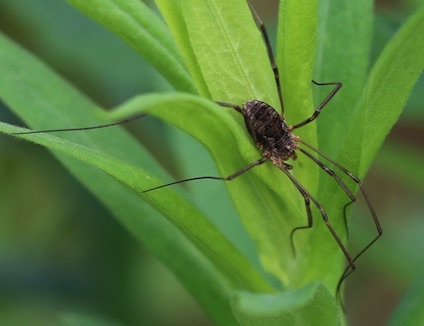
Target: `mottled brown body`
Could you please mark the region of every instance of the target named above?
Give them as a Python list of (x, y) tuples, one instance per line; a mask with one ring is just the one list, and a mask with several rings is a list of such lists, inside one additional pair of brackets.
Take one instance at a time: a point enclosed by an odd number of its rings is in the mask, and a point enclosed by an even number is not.
[(265, 156), (269, 158), (273, 163), (281, 167), (285, 163), (282, 163), (290, 158), (294, 159), (298, 158), (295, 151), (298, 147), (296, 143), (297, 137), (291, 133), (291, 129), (279, 113), (271, 106), (264, 102), (256, 100), (252, 100), (245, 103), (242, 110), (246, 126), (255, 143), (257, 148), (261, 150)]

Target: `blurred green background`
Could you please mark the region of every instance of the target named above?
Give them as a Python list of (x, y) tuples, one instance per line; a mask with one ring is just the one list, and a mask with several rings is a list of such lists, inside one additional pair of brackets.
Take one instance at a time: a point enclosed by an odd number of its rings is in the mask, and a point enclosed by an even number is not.
[[(0, 137), (0, 325), (57, 325), (61, 315), (72, 312), (101, 317), (114, 322), (132, 325), (210, 325), (209, 320), (172, 275), (128, 234), (88, 191), (82, 188), (44, 148), (6, 137)], [(358, 263), (358, 271), (348, 280), (346, 288), (346, 305), (351, 325), (385, 325), (411, 283), (424, 275), (422, 247), (424, 249), (424, 147), (424, 79), (421, 78), (399, 122), (388, 138), (365, 182), (385, 232), (382, 238)], [(63, 1), (0, 0), (0, 29), (44, 61), (104, 107), (112, 107), (138, 93), (170, 89), (164, 80), (125, 44)], [(133, 132), (175, 176), (215, 175), (216, 170), (204, 149), (184, 135), (152, 118), (127, 126)], [(415, 6), (423, 1), (377, 1), (376, 8), (375, 32), (371, 61), (375, 60), (382, 48)], [(218, 205), (208, 205), (215, 193), (222, 191), (223, 185), (209, 183), (188, 188), (195, 193), (200, 189), (199, 203), (208, 214), (235, 214), (228, 201)], [(355, 207), (350, 230), (352, 239), (371, 237), (373, 230), (372, 222), (362, 218), (362, 208), (360, 204)], [(258, 1), (251, 1), (271, 31), (275, 25), (277, 1)], [(0, 102), (0, 120), (21, 125), (20, 121)], [(351, 248), (362, 245), (352, 241)], [(238, 225), (231, 224), (227, 227), (238, 229)]]

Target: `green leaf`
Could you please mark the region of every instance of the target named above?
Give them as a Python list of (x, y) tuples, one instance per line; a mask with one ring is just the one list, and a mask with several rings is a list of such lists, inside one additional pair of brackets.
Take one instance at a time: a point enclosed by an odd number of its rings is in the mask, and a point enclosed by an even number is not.
[(184, 91), (194, 93), (196, 92), (192, 81), (190, 77), (172, 38), (169, 31), (163, 23), (142, 1), (136, 0), (95, 0), (91, 1), (77, 0), (68, 0), (72, 5), (116, 34), (141, 55), (161, 73), (176, 90)]
[[(319, 119), (319, 135), (324, 129), (334, 138), (331, 142), (339, 141), (339, 155), (335, 159), (355, 175), (362, 178), (365, 174), (388, 133), (398, 118), (409, 96), (413, 86), (424, 67), (422, 52), (424, 41), (423, 15), (424, 11), (421, 9), (412, 16), (390, 42), (382, 53), (373, 67), (360, 97), (350, 105), (349, 121), (343, 124), (344, 118), (337, 123), (324, 125), (327, 123), (322, 114)], [(343, 223), (343, 205), (349, 202), (349, 199), (335, 181), (323, 174), (325, 178), (320, 181), (321, 202), (327, 209), (330, 220), (340, 237), (344, 240), (346, 229)], [(310, 264), (317, 264), (321, 263), (331, 266), (326, 257), (339, 257), (340, 249), (334, 242), (327, 245), (319, 255), (306, 257), (317, 261), (306, 261), (304, 268)], [(317, 244), (323, 239), (320, 235), (320, 229), (325, 229), (322, 224), (317, 224), (311, 242)], [(352, 189), (357, 189), (357, 185), (345, 177), (347, 184), (352, 186)], [(334, 130), (332, 126), (344, 125), (344, 129)], [(371, 215), (364, 217), (371, 219)], [(333, 262), (337, 265), (337, 258)], [(330, 278), (336, 274), (329, 274)], [(333, 110), (335, 115), (340, 114)], [(376, 230), (373, 236), (369, 241), (376, 235)], [(359, 65), (359, 71), (363, 65)], [(351, 66), (356, 62), (353, 60)]]
[[(263, 100), (279, 110), (279, 103), (274, 76), (263, 39), (253, 19), (252, 14), (244, 1), (207, 0), (200, 3), (196, 1), (183, 1), (182, 5), (190, 41), (203, 77), (213, 99), (240, 105), (250, 99)], [(304, 269), (297, 269), (298, 260), (294, 261), (290, 241), (290, 233), (294, 227), (306, 224), (306, 215), (302, 197), (284, 174), (268, 162), (266, 166), (258, 167), (227, 184), (232, 199), (248, 232), (257, 244), (261, 262), (265, 269), (278, 277), (285, 286), (296, 287), (311, 281), (308, 270)], [(238, 134), (234, 126), (226, 130), (239, 142), (237, 151), (243, 156), (238, 160), (236, 151), (230, 147), (230, 140), (223, 142), (228, 148), (228, 154), (217, 144), (206, 145), (216, 162), (221, 175), (227, 176), (258, 159), (261, 153), (249, 145), (240, 137), (252, 142), (245, 129)], [(306, 252), (310, 246), (309, 242), (296, 239), (296, 245), (298, 252), (306, 255), (311, 254)], [(314, 15), (314, 7), (308, 4), (303, 7), (309, 17)], [(313, 28), (313, 20), (305, 29), (305, 33), (300, 38), (307, 35), (307, 31)], [(233, 165), (229, 160), (230, 156), (239, 163)], [(236, 116), (238, 123), (242, 125), (242, 119)], [(251, 174), (256, 175), (256, 179), (250, 178)], [(304, 52), (311, 51), (309, 46)], [(228, 112), (234, 116), (237, 112)], [(192, 135), (201, 138), (202, 135)], [(309, 37), (304, 43), (310, 41)]]
[[(343, 83), (343, 87), (325, 107), (316, 122), (318, 128), (319, 146), (322, 151), (328, 155), (335, 157), (342, 147), (340, 145), (355, 113), (355, 106), (366, 82), (369, 66), (370, 47), (372, 38), (373, 24), (373, 2), (366, 0), (351, 1), (347, 0), (320, 0), (318, 10), (318, 34), (314, 80), (321, 82), (339, 81)], [(328, 87), (313, 86), (316, 105), (328, 95), (329, 91)]]
[[(328, 273), (328, 264), (334, 264), (340, 266), (340, 258), (333, 255), (326, 256), (331, 263), (310, 257), (317, 256), (317, 250), (323, 250), (328, 244), (321, 239), (328, 239), (328, 230), (321, 228), (313, 246), (310, 241), (310, 235), (315, 232), (315, 228), (307, 231), (304, 237), (296, 237), (296, 248), (301, 254), (293, 261), (290, 239), (290, 233), (294, 227), (306, 224), (306, 214), (302, 197), (281, 171), (269, 164), (254, 169), (241, 177), (226, 184), (242, 220), (249, 233), (256, 243), (261, 261), (265, 269), (279, 278), (285, 286), (298, 287), (318, 278), (329, 280), (333, 288), (342, 273)], [(246, 99), (246, 94), (251, 93), (255, 96), (270, 89), (276, 90), (274, 78), (262, 39), (245, 4), (234, 9), (239, 13), (237, 20), (231, 14), (231, 7), (237, 6), (237, 2), (230, 3), (217, 1), (206, 1), (195, 6), (188, 3), (185, 11), (187, 24), (191, 24), (188, 30), (193, 51), (201, 64), (202, 78), (207, 79), (210, 92), (218, 94), (213, 98), (221, 100), (228, 90), (222, 83), (237, 76), (253, 79), (242, 83), (250, 87), (233, 89), (228, 85), (235, 99)], [(248, 164), (258, 159), (260, 154), (252, 145), (244, 126), (240, 126), (240, 117), (234, 117), (239, 121), (235, 124), (229, 108), (217, 108), (211, 113), (217, 117), (203, 120), (201, 106), (191, 108), (169, 103), (168, 108), (152, 110), (150, 113), (190, 134), (207, 148), (217, 163), (220, 175), (227, 176), (239, 170)], [(116, 109), (108, 118), (118, 120), (143, 110), (143, 100), (135, 98)], [(299, 51), (303, 53), (303, 58), (309, 57), (310, 67), (303, 69), (305, 75), (311, 74), (313, 45), (305, 49), (300, 46)], [(307, 44), (311, 42), (309, 32), (314, 29), (313, 20), (303, 33), (305, 39), (299, 44)], [(250, 50), (254, 45), (262, 50), (262, 59)], [(311, 95), (309, 77), (302, 92)], [(305, 15), (309, 17), (314, 15), (315, 9), (311, 6)], [(209, 31), (207, 41), (199, 31)], [(330, 248), (335, 252), (333, 241), (329, 238)], [(245, 23), (241, 18), (244, 12), (248, 12)], [(184, 30), (177, 24), (178, 32)], [(252, 70), (257, 72), (254, 76), (250, 76)], [(301, 12), (301, 8), (295, 7), (296, 12)], [(298, 66), (302, 65), (301, 60), (296, 62)], [(220, 15), (227, 15), (225, 21)], [(186, 119), (196, 116), (196, 120)], [(263, 77), (260, 72), (267, 72)], [(309, 264), (312, 259), (315, 265)], [(235, 50), (234, 44), (239, 45)], [(251, 174), (257, 177), (252, 179)], [(262, 66), (257, 65), (262, 62)]]
[[(147, 173), (136, 166), (141, 163), (145, 169), (153, 171), (159, 175), (165, 175), (158, 165), (136, 141), (120, 128), (110, 128), (95, 132), (75, 133), (62, 133), (60, 138), (47, 134), (40, 134), (21, 136), (56, 150), (56, 154), (66, 167), (112, 211), (123, 224), (178, 276), (189, 290), (212, 316), (218, 320), (229, 320), (233, 318), (229, 310), (229, 293), (227, 276), (242, 287), (255, 288), (255, 291), (267, 291), (269, 287), (238, 251), (186, 200), (169, 189), (169, 198), (152, 193), (150, 197), (139, 193), (153, 183), (152, 172)], [(34, 128), (39, 129), (88, 125), (97, 125), (102, 122), (92, 117), (96, 106), (30, 55), (16, 46), (5, 38), (0, 37), (0, 96), (20, 117)], [(187, 212), (191, 212), (190, 221), (195, 223), (192, 227), (201, 227), (196, 231), (182, 221), (174, 220), (194, 242), (189, 241), (170, 223), (141, 201), (140, 195), (163, 212), (180, 210), (179, 219)], [(216, 246), (221, 247), (226, 253), (216, 253), (204, 240), (213, 238)], [(7, 133), (22, 131), (22, 129), (1, 123), (0, 130)], [(211, 260), (216, 262), (221, 261), (223, 270), (219, 271), (200, 251), (209, 251)], [(92, 165), (88, 165), (57, 153), (64, 153)], [(231, 261), (224, 262), (222, 254), (232, 256)], [(229, 272), (233, 263), (237, 270)], [(247, 276), (256, 280), (241, 280)], [(168, 206), (171, 198), (178, 199)], [(104, 173), (114, 176), (115, 180)], [(229, 273), (226, 277), (224, 269)], [(104, 170), (97, 170), (94, 166)]]
[(299, 290), (287, 291), (283, 293), (258, 295), (246, 292), (240, 292), (236, 294), (232, 305), (234, 314), (241, 326), (252, 326), (293, 325), (340, 325), (340, 321), (334, 297), (329, 291), (327, 287), (320, 283), (313, 283)]
[[(424, 7), (413, 15), (387, 45), (372, 68), (361, 96), (356, 103), (349, 127), (341, 136), (345, 138), (340, 150), (337, 161), (343, 164), (354, 174), (361, 178), (364, 177), (372, 161), (387, 135), (399, 117), (411, 92), (413, 87), (424, 67), (424, 60), (422, 56), (424, 37)], [(323, 192), (329, 195), (323, 201), (342, 203), (345, 196), (340, 190), (335, 197), (335, 182), (328, 181), (322, 184)], [(345, 233), (343, 226), (339, 226), (340, 232)]]
[(252, 15), (245, 1), (239, 0), (229, 2), (221, 0), (216, 1), (208, 0), (201, 2), (191, 0), (181, 2), (182, 13), (185, 19), (189, 42), (206, 84), (213, 99), (241, 105), (249, 99), (260, 99), (278, 108), (278, 101), (273, 76), (261, 35), (254, 23)]
[[(275, 313), (284, 321), (292, 317), (302, 321), (310, 312), (329, 324), (337, 322), (337, 305), (323, 285), (305, 287), (297, 298), (291, 291), (271, 298), (277, 304), (267, 306), (268, 296), (254, 296), (253, 292), (272, 292), (265, 272), (259, 271), (184, 197), (169, 187), (144, 195), (144, 189), (172, 181), (147, 152), (119, 128), (64, 135), (64, 139), (45, 134), (22, 136), (78, 159), (90, 165), (58, 155), (63, 161), (117, 216), (127, 227), (173, 270), (218, 323), (236, 324), (229, 305), (233, 289), (244, 289), (234, 307), (238, 318), (247, 324), (266, 320), (268, 314)], [(273, 74), (262, 38), (244, 0), (169, 1), (156, 0), (176, 41), (177, 50), (166, 27), (138, 1), (98, 0), (89, 3), (78, 0), (69, 1), (122, 37), (162, 71), (176, 88), (191, 93), (198, 92), (207, 98), (241, 105), (248, 99), (264, 100), (278, 109), (279, 103)], [(338, 81), (327, 73), (324, 60), (347, 78), (339, 78), (345, 85), (333, 114), (327, 114), (327, 107), (318, 121), (319, 148), (327, 148), (354, 172), (363, 176), (385, 135), (394, 123), (422, 67), (422, 10), (414, 16), (389, 45), (375, 65), (365, 89), (362, 93), (368, 63), (371, 14), (371, 4), (364, 0), (356, 2), (320, 2), (320, 11), (325, 13), (319, 28), (322, 45), (318, 50), (316, 73), (320, 82)], [(295, 237), (298, 258), (292, 255), (289, 235), (293, 228), (307, 223), (303, 199), (284, 174), (268, 162), (226, 184), (244, 225), (255, 242), (263, 268), (276, 276), (281, 284), (273, 283), (274, 288), (298, 288), (319, 278), (328, 288), (333, 289), (341, 274), (341, 251), (321, 220), (319, 212), (314, 211), (314, 227)], [(137, 96), (117, 108), (108, 118), (121, 118), (135, 112), (146, 112), (180, 128), (201, 142), (216, 160), (221, 177), (230, 175), (262, 157), (245, 130), (242, 117), (232, 109), (220, 107), (209, 100), (183, 93)], [(101, 120), (92, 118), (97, 109), (95, 105), (29, 56), (0, 38), (0, 96), (32, 127), (39, 129), (96, 125)], [(292, 124), (310, 116), (313, 110), (310, 82), (315, 48), (316, 2), (312, 5), (285, 1), (280, 8), (280, 25), (278, 37), (279, 66), (287, 101), (286, 112)], [(349, 199), (330, 177), (317, 178), (318, 168), (306, 159), (298, 159), (293, 172), (323, 204), (339, 235), (343, 238), (344, 232), (341, 206)], [(316, 128), (312, 124), (299, 132), (306, 142), (317, 143)], [(17, 131), (16, 127), (1, 124), (0, 128), (6, 132)], [(348, 54), (347, 49), (359, 35), (361, 39)], [(327, 56), (336, 47), (338, 56)], [(297, 313), (289, 317), (288, 306)], [(294, 300), (280, 299), (286, 295)], [(320, 300), (326, 305), (315, 305)], [(167, 219), (155, 212), (160, 211)]]
[[(222, 175), (229, 175), (248, 164), (244, 162), (254, 161), (250, 157), (250, 153), (243, 149), (249, 149), (251, 145), (250, 140), (245, 137), (243, 129), (220, 107), (204, 99), (183, 94), (161, 94), (156, 102), (152, 104), (151, 98), (156, 99), (150, 95), (136, 97), (121, 105), (113, 111), (106, 114), (110, 119), (117, 120), (141, 112), (146, 112), (161, 119), (166, 122), (176, 126), (194, 137), (210, 150), (212, 155), (217, 161), (218, 168), (223, 170)], [(245, 224), (250, 227), (251, 235), (257, 242), (259, 250), (263, 249), (265, 253), (278, 258), (282, 251), (272, 242), (276, 237), (280, 243), (289, 239), (281, 239), (280, 229), (275, 229), (276, 220), (271, 220), (267, 223), (263, 223), (263, 210), (276, 214), (278, 219), (279, 206), (273, 200), (279, 201), (271, 192), (271, 197), (267, 197), (270, 192), (269, 187), (247, 174), (243, 177), (227, 183), (228, 188), (234, 193), (233, 200), (238, 201), (239, 205), (238, 209)], [(260, 176), (264, 171), (258, 168), (251, 172)], [(273, 265), (277, 272), (281, 261), (273, 261)], [(196, 120), (185, 118), (196, 115)], [(271, 180), (265, 179), (267, 183), (273, 185)], [(289, 244), (285, 244), (286, 250), (290, 250)], [(285, 274), (276, 274), (287, 278)], [(221, 146), (224, 142), (226, 146)], [(203, 132), (207, 129), (208, 133)], [(248, 155), (244, 156), (245, 151)]]
[[(314, 66), (314, 62), (316, 50), (317, 10), (317, 1), (309, 1), (307, 6), (300, 1), (281, 1), (279, 11), (278, 48), (278, 59), (277, 61), (279, 69), (285, 108), (285, 115), (289, 124), (292, 125), (299, 123), (312, 115), (314, 108), (312, 96), (311, 83)], [(294, 168), (293, 173), (311, 194), (315, 194), (318, 188), (318, 165), (302, 156), (302, 164)], [(317, 146), (317, 137), (316, 124), (312, 123), (302, 128), (296, 129), (295, 133), (312, 146)]]
[(162, 15), (170, 28), (171, 32), (189, 70), (199, 93), (206, 98), (212, 98), (202, 74), (201, 69), (197, 61), (188, 36), (188, 31), (186, 21), (184, 18), (183, 10), (182, 6), (183, 2), (179, 1), (159, 0), (155, 1)]
[(422, 29), (424, 22), (424, 7), (409, 18), (400, 30), (387, 45), (372, 68), (367, 82), (362, 92), (362, 96), (356, 101), (355, 114), (349, 128), (345, 134), (345, 142), (340, 151), (340, 161), (350, 167), (353, 173), (358, 173), (360, 177), (364, 176), (376, 154), (390, 130), (398, 119), (411, 92), (413, 87), (424, 68), (424, 59), (421, 54), (423, 50), (424, 30)]
[[(257, 99), (264, 100), (278, 107), (278, 100), (273, 73), (263, 41), (247, 5), (241, 1), (206, 1), (194, 4), (189, 1), (181, 2), (189, 36), (184, 42), (189, 42), (201, 70), (199, 80), (205, 80), (213, 99), (239, 104), (249, 99)], [(302, 197), (281, 171), (268, 163), (226, 184), (242, 220), (250, 235), (256, 242), (261, 262), (265, 269), (279, 278), (284, 285), (294, 286), (307, 283), (312, 279), (295, 268), (289, 270), (286, 266), (294, 266), (289, 232), (295, 227), (307, 223)], [(181, 107), (179, 114), (168, 109), (162, 112), (160, 108), (150, 113), (189, 133), (207, 147), (218, 166), (221, 176), (228, 176), (260, 158), (261, 154), (254, 146), (243, 125), (241, 116), (229, 108), (216, 108), (221, 118), (202, 121), (201, 107), (188, 111)], [(136, 108), (142, 102), (135, 99), (131, 103), (120, 107), (110, 118), (119, 119), (141, 110)], [(302, 254), (302, 245), (310, 246), (305, 242), (298, 242), (298, 249)], [(178, 34), (184, 30), (180, 25), (176, 24)], [(196, 116), (196, 120), (186, 119)]]
[(388, 44), (383, 51), (372, 69), (365, 89), (358, 106), (364, 108), (357, 113), (365, 116), (364, 136), (362, 142), (362, 158), (360, 169), (360, 176), (365, 174), (388, 133), (398, 119), (412, 91), (413, 87), (424, 70), (424, 30), (424, 6), (412, 15)]
[[(188, 36), (180, 47), (190, 48), (196, 64), (200, 69), (191, 72), (197, 79), (204, 80), (212, 99), (241, 105), (248, 99), (260, 99), (277, 104), (276, 98), (275, 88), (271, 69), (260, 33), (256, 27), (248, 7), (244, 1), (194, 1), (185, 1), (180, 3)], [(259, 180), (253, 180), (247, 172), (243, 177), (228, 183), (230, 193), (244, 224), (257, 244), (261, 260), (266, 269), (279, 277), (284, 283), (288, 283), (286, 267), (287, 261), (291, 254), (287, 249), (287, 238), (280, 235), (290, 233), (285, 221), (278, 221), (285, 218), (278, 206), (281, 199)], [(193, 133), (185, 125), (186, 121), (176, 122), (174, 118), (165, 120), (187, 131), (202, 142), (212, 142), (211, 146), (206, 145), (216, 162), (221, 175), (228, 176), (260, 158), (260, 154), (254, 147), (242, 124), (242, 118), (227, 108), (221, 108), (228, 122), (228, 128), (220, 131), (220, 137), (225, 139), (220, 144), (202, 130)], [(250, 172), (261, 176), (261, 180), (267, 180), (262, 171), (268, 167), (259, 167)], [(272, 188), (281, 194), (281, 186), (275, 182), (284, 178), (280, 175), (272, 183)], [(213, 128), (219, 121), (211, 121), (207, 128)], [(235, 116), (239, 124), (235, 124), (230, 115)], [(297, 203), (290, 196), (287, 201)], [(273, 221), (264, 225), (264, 219)], [(228, 144), (224, 149), (221, 144)], [(287, 252), (281, 255), (282, 250)], [(237, 147), (231, 146), (238, 143)]]
[[(354, 173), (357, 169), (356, 165), (336, 156), (341, 151), (350, 151), (350, 147), (343, 143), (346, 136), (346, 131), (351, 125), (350, 118), (355, 113), (353, 109), (366, 79), (372, 27), (372, 3), (366, 0), (355, 1), (341, 0), (343, 1), (326, 0), (318, 2), (318, 25), (317, 46), (315, 57), (314, 79), (318, 82), (343, 82), (343, 87), (324, 108), (316, 121), (317, 129), (317, 141), (319, 150), (336, 160)], [(343, 264), (346, 260), (339, 246), (323, 222), (319, 211), (315, 210), (313, 232), (305, 231), (297, 236), (310, 244), (309, 252), (301, 258), (299, 269), (309, 269), (311, 279), (325, 279), (327, 284), (334, 289), (342, 273)], [(332, 177), (321, 171), (316, 199), (320, 202), (326, 211), (329, 221), (334, 228), (340, 239), (344, 240), (346, 231), (343, 215), (343, 207), (350, 199)], [(315, 107), (332, 91), (330, 87), (312, 85)], [(341, 177), (348, 185), (352, 184), (349, 179)], [(304, 118), (312, 114), (314, 108), (310, 108), (310, 112)], [(331, 273), (321, 274), (326, 270), (331, 270)], [(311, 140), (305, 138), (306, 143)], [(340, 171), (335, 171), (341, 176)], [(354, 140), (359, 141), (355, 136)], [(329, 164), (321, 159), (324, 163)]]

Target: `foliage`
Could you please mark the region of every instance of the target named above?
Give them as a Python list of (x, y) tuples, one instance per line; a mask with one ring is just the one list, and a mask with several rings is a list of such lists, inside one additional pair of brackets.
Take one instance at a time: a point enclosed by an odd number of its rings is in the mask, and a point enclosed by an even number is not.
[[(110, 128), (102, 131), (18, 136), (49, 148), (71, 172), (111, 210), (120, 222), (176, 275), (217, 324), (269, 325), (269, 318), (276, 322), (307, 323), (311, 319), (320, 324), (339, 324), (343, 319), (333, 294), (344, 265), (344, 256), (315, 211), (315, 227), (295, 235), (297, 257), (293, 256), (289, 235), (293, 228), (306, 223), (303, 200), (287, 178), (270, 164), (259, 167), (226, 185), (238, 215), (256, 246), (253, 250), (246, 248), (235, 235), (230, 236), (215, 225), (214, 221), (195, 206), (189, 196), (175, 186), (143, 194), (144, 190), (166, 182), (170, 179), (161, 164), (123, 128)], [(248, 7), (244, 1), (155, 1), (167, 25), (139, 0), (68, 0), (71, 4), (118, 35), (155, 67), (178, 92), (138, 95), (106, 114), (94, 103), (33, 56), (2, 35), (0, 42), (0, 97), (31, 128), (39, 130), (101, 124), (106, 119), (121, 119), (135, 113), (145, 112), (179, 128), (200, 142), (211, 154), (221, 175), (227, 176), (259, 158), (259, 154), (249, 139), (239, 114), (214, 104), (210, 99), (240, 104), (249, 99), (261, 99), (278, 108), (279, 104), (272, 72), (265, 46)], [(295, 123), (312, 114), (314, 102), (318, 104), (329, 90), (312, 89), (311, 78), (324, 82), (343, 79), (344, 87), (316, 124), (305, 127), (298, 134), (306, 141), (316, 145), (360, 177), (364, 177), (384, 139), (398, 118), (417, 79), (423, 70), (424, 18), (423, 8), (412, 15), (386, 47), (368, 72), (372, 16), (371, 4), (366, 0), (351, 2), (324, 1), (305, 3), (284, 0), (280, 5), (277, 50), (287, 121)], [(298, 158), (293, 173), (324, 206), (341, 237), (345, 239), (345, 230), (340, 212), (347, 199), (342, 190), (303, 156)], [(0, 131), (10, 134), (23, 129), (1, 122)]]

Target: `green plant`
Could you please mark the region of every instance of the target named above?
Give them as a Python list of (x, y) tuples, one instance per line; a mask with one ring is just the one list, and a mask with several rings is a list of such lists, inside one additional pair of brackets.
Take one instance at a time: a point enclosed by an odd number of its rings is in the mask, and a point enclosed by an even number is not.
[[(314, 227), (295, 236), (298, 258), (292, 256), (288, 234), (295, 227), (306, 223), (302, 198), (278, 170), (269, 165), (257, 168), (236, 181), (227, 183), (228, 190), (241, 219), (257, 247), (257, 251), (246, 256), (237, 238), (229, 238), (175, 188), (145, 194), (141, 191), (170, 180), (157, 162), (123, 130), (115, 128), (94, 133), (38, 134), (21, 137), (49, 147), (79, 180), (95, 193), (126, 227), (175, 273), (217, 324), (270, 324), (269, 317), (277, 324), (314, 319), (324, 324), (337, 324), (341, 318), (333, 295), (344, 264), (343, 256), (321, 221), (316, 218)], [(155, 66), (178, 92), (136, 96), (107, 115), (109, 119), (119, 119), (135, 112), (146, 112), (180, 128), (198, 140), (208, 149), (215, 160), (221, 175), (228, 175), (258, 158), (259, 154), (251, 143), (239, 115), (213, 104), (209, 99), (238, 103), (251, 99), (260, 99), (278, 107), (273, 77), (263, 42), (246, 4), (242, 1), (156, 1), (167, 27), (140, 1), (108, 0), (85, 1), (69, 0), (73, 5), (117, 34)], [(284, 1), (280, 7), (277, 49), (288, 122), (295, 123), (310, 115), (314, 104), (328, 90), (312, 90), (311, 79), (326, 81), (342, 79), (344, 87), (317, 122), (301, 130), (300, 136), (310, 143), (314, 143), (360, 177), (364, 176), (384, 138), (397, 119), (424, 64), (419, 45), (423, 43), (423, 9), (414, 14), (386, 48), (368, 74), (372, 13), (370, 1), (342, 3), (307, 3)], [(93, 103), (29, 54), (2, 37), (0, 55), (0, 97), (33, 129), (63, 128), (103, 123), (96, 116), (104, 116)], [(345, 233), (340, 213), (347, 197), (326, 176), (321, 178), (318, 167), (303, 160), (292, 173), (324, 204), (340, 235)], [(19, 131), (18, 127), (0, 124), (1, 131), (8, 133)], [(320, 12), (320, 23), (317, 27), (317, 12)], [(314, 38), (318, 29), (318, 43)]]

